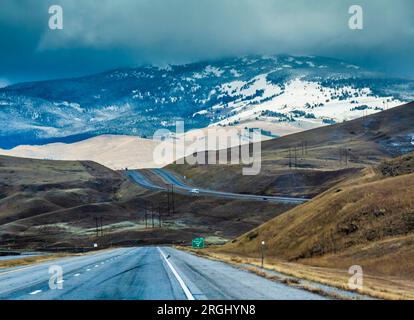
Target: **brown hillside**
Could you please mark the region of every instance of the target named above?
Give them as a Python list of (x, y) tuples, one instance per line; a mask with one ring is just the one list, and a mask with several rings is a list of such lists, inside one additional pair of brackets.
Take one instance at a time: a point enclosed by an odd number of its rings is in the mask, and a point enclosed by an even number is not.
[(411, 154), (404, 155), (395, 159), (390, 160), (388, 161), (384, 161), (379, 167), (379, 169), (382, 175), (387, 176), (395, 176), (407, 174), (412, 173), (414, 172), (414, 153), (409, 153)]
[[(361, 264), (366, 271), (374, 273), (414, 278), (414, 175), (413, 171), (404, 169), (401, 174), (390, 177), (384, 176), (382, 172), (384, 165), (380, 165), (379, 170), (366, 169), (361, 173), (339, 184), (318, 196), (311, 201), (295, 208), (284, 214), (277, 217), (217, 250), (249, 256), (256, 256), (262, 240), (266, 240), (266, 251), (268, 256), (312, 265), (339, 268), (348, 268), (352, 265)], [(412, 160), (412, 154), (387, 163), (387, 168), (407, 168)]]
[[(157, 214), (159, 206), (164, 215), (166, 211), (167, 193), (145, 191), (132, 183), (123, 175), (93, 162), (37, 160), (0, 156), (0, 248), (19, 248), (41, 250), (61, 249), (62, 247), (77, 248), (91, 247), (94, 242), (101, 246), (122, 245), (188, 243), (197, 236), (204, 236), (209, 243), (222, 243), (240, 235), (290, 209), (294, 206), (277, 204), (237, 201), (207, 197), (194, 197), (175, 194), (175, 215), (164, 216), (161, 229), (156, 215), (153, 230), (151, 218), (146, 229), (144, 204), (153, 205)], [(96, 218), (103, 220), (103, 236), (96, 236)]]

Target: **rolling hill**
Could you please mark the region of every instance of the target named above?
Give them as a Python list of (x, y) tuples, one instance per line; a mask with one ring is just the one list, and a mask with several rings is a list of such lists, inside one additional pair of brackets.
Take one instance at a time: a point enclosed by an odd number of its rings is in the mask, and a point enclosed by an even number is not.
[[(175, 213), (167, 216), (167, 193), (151, 192), (140, 188), (128, 180), (123, 174), (90, 161), (71, 161), (39, 160), (0, 156), (0, 249), (51, 250), (90, 250), (95, 242), (101, 247), (108, 247), (112, 245), (122, 245), (190, 243), (193, 238), (202, 235), (211, 243), (222, 243), (242, 234), (281, 213), (291, 209), (294, 205), (281, 205), (210, 198), (175, 195)], [(102, 233), (96, 231), (96, 224), (102, 220)], [(162, 214), (162, 226), (159, 225), (158, 213), (160, 209)], [(154, 211), (154, 228), (151, 228), (152, 220), (151, 207)], [(146, 212), (148, 218), (146, 227)]]
[(159, 166), (154, 162), (153, 155), (153, 151), (159, 143), (158, 141), (131, 136), (103, 135), (71, 143), (63, 143), (59, 142), (42, 145), (21, 145), (9, 150), (0, 149), (0, 154), (9, 156), (38, 159), (61, 160), (87, 160), (96, 162), (114, 170), (120, 170), (126, 168), (153, 168)]
[[(68, 143), (57, 142), (43, 145), (19, 145), (9, 150), (0, 148), (0, 155), (37, 159), (60, 160), (84, 160), (93, 161), (105, 166), (114, 170), (122, 170), (126, 168), (138, 169), (162, 167), (169, 164), (179, 158), (181, 154), (187, 155), (192, 153), (188, 147), (194, 145), (196, 141), (200, 148), (204, 149), (205, 140), (196, 138), (199, 131), (207, 134), (208, 127), (203, 129), (193, 130), (180, 134), (173, 134), (166, 137), (162, 136), (152, 139), (147, 139), (129, 135), (101, 135), (76, 142)], [(242, 138), (232, 142), (232, 146), (242, 144), (248, 143), (248, 139)], [(156, 150), (165, 147), (165, 152), (162, 157), (156, 157)], [(261, 139), (267, 141), (270, 137), (262, 134)]]
[(136, 195), (142, 193), (140, 189), (131, 184), (121, 175), (98, 164), (87, 161), (57, 161), (37, 160), (0, 156), (0, 237), (2, 246), (39, 248), (73, 246), (77, 243), (89, 242), (90, 247), (93, 236), (93, 227), (97, 217), (105, 219), (107, 223), (126, 219), (131, 216), (131, 211), (134, 206)]
[(249, 232), (217, 250), (249, 256), (256, 256), (262, 240), (266, 241), (266, 254), (270, 257), (314, 266), (347, 269), (353, 265), (361, 265), (366, 273), (372, 274), (403, 277), (413, 280), (414, 260), (414, 153), (413, 153), (382, 163), (379, 167), (365, 169), (360, 173), (338, 184), (307, 203), (297, 207)]

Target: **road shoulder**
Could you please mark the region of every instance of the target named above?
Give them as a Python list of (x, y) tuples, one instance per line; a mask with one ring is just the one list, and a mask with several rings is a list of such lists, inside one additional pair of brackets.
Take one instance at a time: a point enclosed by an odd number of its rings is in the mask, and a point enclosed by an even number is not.
[(320, 295), (329, 299), (352, 300), (369, 300), (381, 297), (370, 296), (364, 293), (349, 290), (345, 290), (343, 285), (333, 285), (329, 282), (320, 282), (314, 281), (305, 277), (299, 277), (291, 273), (280, 272), (277, 267), (274, 265), (265, 264), (264, 268), (261, 268), (258, 259), (241, 259), (229, 254), (219, 253), (213, 253), (206, 250), (197, 250), (187, 247), (176, 246), (174, 248), (196, 256), (212, 260), (226, 263), (238, 269), (244, 270), (255, 274), (266, 279), (295, 288)]

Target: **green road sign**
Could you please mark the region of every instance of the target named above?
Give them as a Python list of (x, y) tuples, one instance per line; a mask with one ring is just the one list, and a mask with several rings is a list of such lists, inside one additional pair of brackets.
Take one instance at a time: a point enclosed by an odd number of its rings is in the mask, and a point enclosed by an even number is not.
[(199, 237), (201, 238), (196, 238), (192, 240), (192, 247), (195, 248), (204, 248), (204, 238), (203, 238)]

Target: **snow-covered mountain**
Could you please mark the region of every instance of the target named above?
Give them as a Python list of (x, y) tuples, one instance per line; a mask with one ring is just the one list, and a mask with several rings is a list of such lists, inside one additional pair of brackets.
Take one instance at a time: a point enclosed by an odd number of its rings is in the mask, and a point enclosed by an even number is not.
[(161, 68), (152, 66), (116, 70), (79, 78), (17, 84), (0, 89), (0, 148), (9, 148), (23, 144), (43, 144), (53, 142), (71, 142), (103, 134), (114, 134), (150, 136), (159, 128), (174, 129), (176, 120), (185, 120), (186, 129), (201, 128), (210, 125), (239, 125), (251, 121), (299, 126), (305, 128), (340, 122), (376, 112), (414, 100), (414, 81), (392, 78), (336, 59), (308, 56), (251, 56)]

